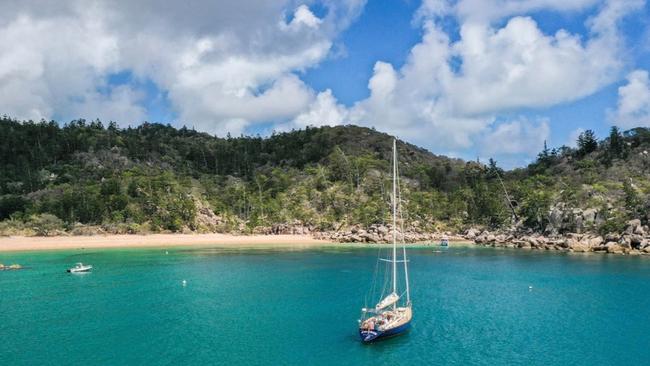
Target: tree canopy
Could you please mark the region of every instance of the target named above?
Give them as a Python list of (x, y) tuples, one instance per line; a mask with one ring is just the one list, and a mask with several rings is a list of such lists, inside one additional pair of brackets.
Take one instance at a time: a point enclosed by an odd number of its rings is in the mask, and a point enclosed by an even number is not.
[[(5, 117), (0, 119), (0, 217), (5, 225), (21, 225), (30, 228), (61, 225), (60, 230), (73, 231), (85, 226), (98, 226), (119, 232), (164, 231), (252, 231), (259, 227), (283, 223), (299, 222), (326, 230), (356, 223), (368, 225), (387, 221), (389, 213), (391, 136), (366, 128), (355, 126), (320, 127), (273, 134), (265, 139), (259, 136), (217, 137), (190, 129), (150, 123), (122, 129), (114, 123), (78, 120), (62, 125), (54, 121), (18, 121)], [(536, 161), (526, 168), (505, 171), (491, 158), (488, 165), (443, 157), (399, 140), (398, 145), (407, 219), (427, 229), (458, 229), (472, 225), (498, 227), (513, 224), (512, 217), (520, 216), (524, 226), (543, 231), (550, 207), (560, 202), (577, 206), (603, 206), (606, 202), (622, 209), (616, 215), (625, 217), (643, 212), (648, 188), (642, 182), (650, 162), (638, 154), (649, 145), (650, 135), (645, 128), (622, 132), (613, 127), (609, 137), (600, 144), (590, 129), (579, 136), (577, 149), (565, 147), (551, 150), (545, 144)], [(635, 186), (623, 186), (623, 176), (634, 179)], [(616, 159), (628, 159), (625, 168), (613, 163)]]

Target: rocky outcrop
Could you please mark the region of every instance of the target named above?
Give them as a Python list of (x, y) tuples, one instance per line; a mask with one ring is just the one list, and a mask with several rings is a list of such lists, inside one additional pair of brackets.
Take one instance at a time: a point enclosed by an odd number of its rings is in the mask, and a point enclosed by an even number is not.
[(311, 234), (318, 238), (325, 239), (319, 236), (322, 232), (316, 232), (315, 226), (305, 224), (297, 220), (290, 223), (274, 224), (270, 226), (258, 226), (253, 229), (253, 234), (276, 235), (307, 235)]
[[(437, 243), (444, 237), (448, 237), (452, 241), (469, 241), (481, 246), (509, 248), (519, 248), (533, 250), (546, 250), (581, 253), (595, 252), (611, 254), (644, 255), (650, 255), (650, 230), (638, 220), (632, 220), (627, 223), (626, 228), (622, 233), (609, 233), (602, 236), (597, 234), (576, 232), (563, 234), (535, 233), (531, 231), (524, 231), (516, 227), (505, 230), (493, 231), (477, 228), (471, 228), (460, 234), (455, 235), (449, 232), (427, 232), (419, 229), (417, 225), (413, 225), (405, 230), (403, 234), (406, 243), (416, 243), (420, 242)], [(344, 243), (391, 243), (393, 234), (392, 225), (388, 224), (377, 224), (366, 227), (355, 225), (344, 227), (336, 231), (319, 231), (314, 227), (297, 222), (289, 224), (278, 224), (271, 227), (257, 227), (254, 233), (267, 234), (310, 234), (319, 239)], [(588, 210), (580, 211), (580, 217), (590, 223), (596, 214)], [(399, 228), (397, 232), (398, 237), (403, 236)]]
[(465, 234), (465, 238), (469, 240), (474, 240), (480, 233), (481, 232), (477, 229), (471, 228), (467, 230)]
[[(476, 235), (476, 228), (466, 232), (465, 238), (483, 246), (520, 248), (544, 250), (553, 250), (575, 252), (596, 252), (614, 254), (642, 255), (650, 254), (650, 231), (647, 226), (642, 226), (641, 220), (629, 220), (623, 233), (609, 233), (603, 237), (599, 235), (578, 233), (560, 234), (548, 234), (544, 235), (527, 232), (520, 232), (513, 230), (506, 232), (495, 232), (483, 231)], [(587, 210), (580, 213), (582, 219), (592, 220), (592, 213)]]
[(195, 200), (196, 211), (196, 225), (200, 230), (213, 232), (218, 231), (226, 224), (224, 219), (220, 216), (215, 214), (213, 210), (210, 207), (199, 200)]
[(545, 232), (548, 235), (556, 235), (567, 232), (583, 233), (598, 225), (602, 224), (603, 220), (603, 216), (600, 211), (594, 208), (589, 208), (584, 210), (577, 208), (571, 208), (562, 203), (551, 206), (547, 216), (548, 222)]
[[(393, 239), (392, 225), (374, 224), (366, 228), (356, 225), (334, 232), (326, 232), (314, 233), (315, 238), (345, 243), (391, 243)], [(417, 229), (417, 225), (405, 230), (403, 234), (404, 239), (407, 243), (430, 242), (440, 241), (443, 236), (447, 236), (450, 240), (464, 240), (463, 236), (453, 235), (448, 232), (425, 232)], [(401, 239), (402, 233), (399, 228), (396, 235)]]

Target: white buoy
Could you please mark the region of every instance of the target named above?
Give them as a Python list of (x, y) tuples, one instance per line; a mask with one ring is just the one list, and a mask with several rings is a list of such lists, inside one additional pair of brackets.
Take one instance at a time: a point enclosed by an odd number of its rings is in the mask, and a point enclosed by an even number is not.
[(186, 280), (183, 280), (182, 283), (183, 286), (186, 286), (187, 282)]
[(533, 289), (533, 286), (529, 286), (528, 289), (531, 290)]
[(165, 254), (169, 254), (168, 250), (167, 252), (166, 250)]

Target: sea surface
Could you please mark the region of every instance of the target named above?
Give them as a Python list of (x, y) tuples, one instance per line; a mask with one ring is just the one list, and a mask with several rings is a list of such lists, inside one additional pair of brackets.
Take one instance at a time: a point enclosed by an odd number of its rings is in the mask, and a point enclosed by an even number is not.
[[(409, 249), (412, 298), (414, 312), (413, 327), (408, 334), (370, 345), (360, 344), (356, 324), (373, 276), (377, 255), (377, 249), (329, 248), (303, 250), (235, 249), (161, 249), (0, 253), (1, 264), (20, 263), (29, 269), (0, 272), (0, 363), (10, 365), (450, 365), (650, 365), (650, 258), (597, 255), (580, 255), (465, 247), (442, 250), (431, 248)], [(93, 273), (76, 275), (63, 272), (77, 261), (94, 265)]]

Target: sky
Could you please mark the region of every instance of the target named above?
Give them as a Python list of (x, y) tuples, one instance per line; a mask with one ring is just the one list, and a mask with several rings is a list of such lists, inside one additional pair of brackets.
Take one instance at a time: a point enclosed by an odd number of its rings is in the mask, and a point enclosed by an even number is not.
[(145, 121), (192, 127), (215, 135), (266, 134), (311, 126), (354, 124), (372, 127), (441, 154), (472, 160), (493, 158), (504, 168), (523, 166), (534, 160), (546, 141), (550, 148), (574, 144), (578, 133), (591, 128), (603, 139), (613, 124), (623, 129), (650, 126), (650, 5), (644, 0), (237, 0), (158, 1), (98, 0), (2, 0), (0, 8), (0, 113), (19, 119), (68, 121), (80, 118), (116, 122), (121, 126), (135, 126)]

